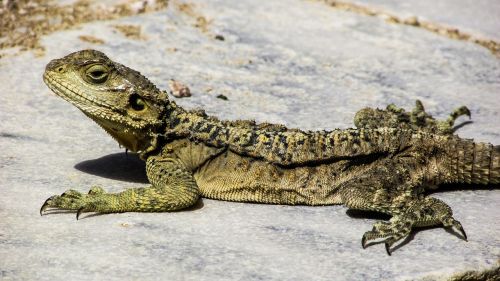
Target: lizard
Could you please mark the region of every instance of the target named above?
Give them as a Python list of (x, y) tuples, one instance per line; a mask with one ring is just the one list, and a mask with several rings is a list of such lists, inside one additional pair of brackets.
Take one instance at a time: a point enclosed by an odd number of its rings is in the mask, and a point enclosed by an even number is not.
[(385, 110), (365, 108), (356, 113), (354, 120), (356, 128), (314, 131), (287, 128), (283, 125), (244, 120), (228, 121), (209, 116), (202, 110), (188, 110), (179, 106), (140, 73), (108, 58), (104, 53), (94, 50), (82, 50), (48, 62), (42, 79), (54, 93), (75, 106), (99, 125), (122, 146), (140, 156), (146, 163), (146, 174), (151, 186), (126, 189), (118, 193), (108, 193), (102, 187), (94, 186), (85, 194), (73, 189), (50, 197), (44, 202), (40, 210), (41, 215), (52, 210), (73, 210), (78, 220), (82, 213), (163, 212), (183, 210), (196, 204), (200, 197), (229, 201), (295, 205), (343, 205), (349, 209), (377, 212), (389, 215), (391, 219), (376, 222), (371, 230), (364, 233), (361, 242), (363, 248), (375, 244), (384, 243), (387, 254), (391, 255), (392, 246), (408, 236), (414, 228), (439, 225), (457, 231), (459, 237), (467, 241), (466, 233), (461, 223), (453, 217), (452, 209), (443, 201), (428, 195), (428, 190), (433, 190), (446, 183), (457, 183), (494, 186), (500, 182), (500, 146), (461, 138), (454, 134), (454, 123), (458, 117), (471, 114), (466, 106), (458, 107), (446, 120), (440, 121), (427, 114), (421, 102), (410, 112), (391, 104)]

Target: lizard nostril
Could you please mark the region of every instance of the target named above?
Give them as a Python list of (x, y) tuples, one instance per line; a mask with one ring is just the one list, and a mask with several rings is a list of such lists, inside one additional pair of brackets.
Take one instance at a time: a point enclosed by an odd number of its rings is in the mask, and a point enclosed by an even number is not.
[(46, 67), (46, 71), (52, 71), (61, 73), (65, 71), (65, 67), (62, 61), (58, 59), (56, 59), (49, 62)]

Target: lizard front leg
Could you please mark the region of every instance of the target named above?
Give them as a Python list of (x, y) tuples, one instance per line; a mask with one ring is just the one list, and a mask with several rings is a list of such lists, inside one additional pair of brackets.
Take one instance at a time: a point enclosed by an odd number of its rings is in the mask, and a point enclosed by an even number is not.
[(147, 175), (150, 182), (151, 186), (143, 188), (131, 188), (119, 193), (107, 193), (100, 187), (92, 187), (87, 195), (74, 190), (69, 190), (59, 196), (53, 196), (46, 200), (42, 206), (40, 211), (41, 215), (48, 208), (71, 210), (77, 211), (77, 220), (82, 212), (110, 213), (129, 212), (158, 212), (179, 210), (193, 205), (198, 200), (200, 193), (195, 181), (190, 171), (176, 158), (164, 158), (156, 156), (152, 156), (147, 159), (146, 164)]

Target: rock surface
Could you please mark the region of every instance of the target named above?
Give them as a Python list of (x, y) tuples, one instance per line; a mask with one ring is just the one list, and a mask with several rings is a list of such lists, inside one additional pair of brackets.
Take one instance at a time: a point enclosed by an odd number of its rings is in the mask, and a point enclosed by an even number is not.
[(496, 40), (500, 40), (500, 2), (493, 0), (485, 0), (481, 1), (471, 0), (443, 0), (437, 1), (431, 0), (409, 1), (387, 0), (356, 0), (351, 2), (361, 4), (376, 8), (380, 8), (389, 11), (393, 11), (404, 17), (417, 16), (420, 18), (444, 24)]
[[(384, 107), (391, 102), (410, 109), (417, 98), (422, 100), (428, 112), (442, 119), (457, 106), (466, 105), (471, 109), (474, 123), (459, 129), (460, 136), (500, 144), (500, 60), (479, 45), (449, 39), (414, 27), (389, 24), (380, 19), (336, 10), (322, 3), (305, 1), (191, 1), (187, 5), (171, 3), (168, 9), (159, 12), (111, 21), (89, 23), (76, 28), (42, 37), (46, 53), (42, 58), (27, 52), (0, 59), (0, 148), (0, 280), (362, 280), (395, 280), (442, 279), (457, 272), (489, 268), (498, 264), (500, 256), (500, 190), (473, 190), (438, 193), (433, 195), (449, 203), (470, 237), (467, 243), (439, 227), (420, 231), (389, 258), (380, 244), (362, 250), (360, 243), (361, 235), (370, 228), (376, 219), (347, 215), (343, 206), (311, 207), (249, 204), (204, 200), (197, 207), (185, 212), (152, 214), (130, 213), (84, 217), (76, 222), (74, 212), (39, 216), (38, 211), (44, 200), (69, 188), (85, 191), (92, 185), (100, 185), (111, 191), (147, 184), (142, 163), (133, 155), (126, 156), (113, 140), (76, 109), (51, 93), (40, 79), (47, 61), (80, 49), (94, 48), (105, 52), (112, 58), (142, 72), (163, 89), (168, 89), (169, 78), (181, 81), (190, 87), (193, 96), (176, 101), (187, 108), (202, 107), (210, 114), (227, 119), (249, 118), (308, 129), (349, 128), (355, 112), (363, 107)], [(140, 36), (130, 37), (116, 29), (116, 25), (140, 26)], [(457, 7), (466, 1), (449, 1), (451, 18), (459, 18)], [(479, 28), (490, 29), (490, 22), (481, 22), (482, 14), (475, 14)], [(105, 41), (82, 41), (81, 35)], [(216, 98), (222, 93), (228, 100)], [(405, 10), (395, 5), (396, 12)]]

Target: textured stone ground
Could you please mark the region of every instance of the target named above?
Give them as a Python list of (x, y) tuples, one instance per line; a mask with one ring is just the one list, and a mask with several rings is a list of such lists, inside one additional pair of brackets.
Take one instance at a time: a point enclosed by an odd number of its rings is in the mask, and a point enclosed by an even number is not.
[[(194, 1), (188, 6), (171, 3), (167, 10), (113, 21), (96, 22), (42, 37), (45, 55), (39, 58), (29, 51), (0, 59), (0, 280), (387, 280), (442, 279), (456, 272), (498, 266), (500, 255), (500, 190), (455, 191), (435, 194), (451, 206), (467, 231), (469, 243), (439, 228), (418, 232), (389, 258), (380, 244), (363, 250), (360, 245), (361, 234), (370, 229), (375, 219), (346, 214), (342, 206), (306, 207), (247, 204), (205, 200), (195, 208), (184, 212), (153, 214), (129, 213), (86, 217), (76, 222), (74, 214), (56, 214), (39, 217), (38, 209), (46, 198), (70, 188), (86, 191), (91, 185), (98, 184), (111, 191), (146, 184), (143, 164), (133, 156), (126, 157), (122, 149), (97, 126), (73, 107), (49, 92), (41, 80), (44, 67), (49, 60), (83, 48), (94, 48), (105, 52), (113, 58), (142, 72), (165, 90), (171, 77), (189, 85), (194, 96), (177, 101), (188, 108), (203, 107), (208, 113), (227, 119), (250, 118), (306, 129), (349, 128), (355, 111), (365, 106), (380, 107), (393, 103), (411, 108), (417, 98), (422, 100), (428, 111), (442, 118), (455, 107), (464, 104), (471, 108), (474, 123), (459, 130), (460, 136), (500, 144), (500, 60), (483, 47), (467, 42), (457, 41), (414, 27), (390, 24), (380, 19), (334, 9), (320, 2), (298, 1)], [(500, 30), (499, 22), (483, 21), (483, 9), (473, 11), (474, 25), (466, 20), (460, 22), (474, 30)], [(450, 20), (470, 11), (469, 1), (448, 1)], [(123, 24), (141, 26), (140, 36), (126, 37), (113, 26)], [(482, 1), (489, 13), (500, 14), (496, 1)], [(102, 40), (101, 45), (80, 40), (81, 35)], [(397, 6), (391, 7), (393, 13), (409, 11)], [(227, 101), (216, 98), (220, 93), (228, 97)], [(214, 38), (222, 34), (224, 41)]]
[(483, 1), (472, 0), (441, 0), (437, 1), (433, 0), (406, 1), (390, 0), (356, 0), (351, 2), (366, 5), (371, 7), (378, 8), (388, 11), (394, 11), (402, 16), (417, 16), (422, 19), (424, 19), (454, 27), (464, 31), (498, 40), (500, 40), (500, 17), (498, 13), (500, 10), (500, 1), (482, 0)]

